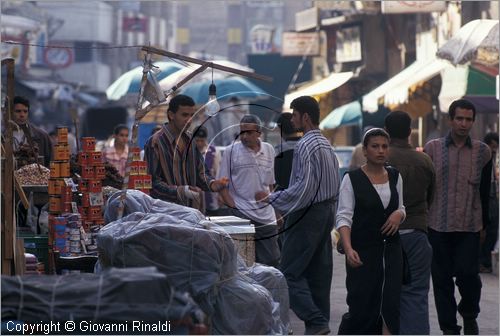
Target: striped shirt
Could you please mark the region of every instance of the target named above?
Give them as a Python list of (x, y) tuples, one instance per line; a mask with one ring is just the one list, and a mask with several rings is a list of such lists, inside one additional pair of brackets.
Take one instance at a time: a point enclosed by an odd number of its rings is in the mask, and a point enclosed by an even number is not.
[(339, 166), (337, 158), (331, 146), (326, 138), (320, 134), (319, 129), (315, 129), (308, 132), (300, 139), (295, 148), (289, 187), (284, 190), (275, 192), (270, 195), (270, 203), (283, 213), (300, 210), (314, 204), (330, 199), (337, 199), (340, 182), (338, 172)]
[(482, 142), (468, 137), (465, 144), (459, 148), (454, 144), (450, 134), (444, 137), (432, 140), (425, 145), (424, 151), (429, 155), (433, 162), (436, 174), (436, 189), (435, 196), (431, 205), (429, 215), (429, 228), (441, 232), (479, 232), (482, 227), (482, 212), (479, 188), (480, 184), (482, 169), (489, 160), (491, 155), (488, 146)]
[[(148, 167), (148, 173), (152, 175), (152, 196), (167, 201), (196, 208), (202, 210), (203, 206), (187, 198), (184, 193), (184, 185), (196, 186), (205, 191), (209, 191), (209, 185), (213, 180), (205, 164), (202, 156), (193, 141), (189, 132), (184, 132), (177, 138), (170, 131), (167, 124), (163, 124), (162, 129), (149, 138), (145, 146), (145, 157)], [(183, 149), (182, 152), (179, 147)]]

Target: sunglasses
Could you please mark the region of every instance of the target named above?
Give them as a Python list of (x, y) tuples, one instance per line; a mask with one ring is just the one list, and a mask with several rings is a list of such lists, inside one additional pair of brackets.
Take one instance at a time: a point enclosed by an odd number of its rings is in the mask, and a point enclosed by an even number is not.
[(244, 133), (251, 134), (253, 132), (259, 133), (259, 134), (262, 132), (255, 130), (246, 130), (244, 131), (240, 131), (239, 135), (242, 136), (240, 135), (246, 134)]

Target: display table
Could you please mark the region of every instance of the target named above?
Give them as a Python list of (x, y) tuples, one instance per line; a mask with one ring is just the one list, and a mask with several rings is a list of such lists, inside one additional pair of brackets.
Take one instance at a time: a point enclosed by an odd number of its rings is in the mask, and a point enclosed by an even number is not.
[(233, 239), (237, 248), (238, 252), (243, 258), (248, 266), (252, 266), (255, 261), (255, 229), (254, 225), (250, 224), (250, 220), (245, 219), (234, 216), (213, 216), (206, 218), (209, 220), (221, 226)]

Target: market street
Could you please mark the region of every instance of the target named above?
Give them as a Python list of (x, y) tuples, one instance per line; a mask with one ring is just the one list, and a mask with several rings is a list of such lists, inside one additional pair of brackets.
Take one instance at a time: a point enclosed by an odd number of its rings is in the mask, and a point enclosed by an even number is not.
[[(480, 335), (499, 335), (499, 300), (499, 279), (497, 275), (480, 273), (482, 281), (481, 312), (478, 317), (479, 331)], [(344, 256), (334, 251), (334, 267), (333, 280), (330, 298), (331, 302), (330, 323), (331, 334), (337, 334), (338, 329), (342, 316), (347, 310), (347, 306), (345, 300), (346, 296)], [(439, 328), (436, 311), (434, 303), (434, 298), (431, 283), (431, 289), (429, 295), (429, 314), (431, 335), (441, 335), (442, 333)], [(291, 324), (294, 334), (303, 334), (304, 330), (303, 322), (299, 320), (290, 309), (290, 316)], [(458, 290), (455, 291), (457, 302), (458, 304), (460, 297)], [(462, 326), (462, 321), (459, 316), (458, 324)]]

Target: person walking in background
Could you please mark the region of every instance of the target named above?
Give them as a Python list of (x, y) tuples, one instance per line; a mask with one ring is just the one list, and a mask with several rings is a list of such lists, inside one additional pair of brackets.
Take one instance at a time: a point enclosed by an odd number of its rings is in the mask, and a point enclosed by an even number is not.
[(499, 137), (497, 133), (487, 133), (483, 140), (489, 147), (492, 154), (491, 158), (483, 169), (482, 175), (485, 177), (481, 180), (481, 193), (483, 196), (482, 206), (483, 214), (483, 228), (482, 232), (484, 236), (481, 243), (480, 260), (480, 273), (492, 273), (492, 268), (491, 253), (498, 239), (499, 222), (498, 173), (497, 157)]
[(434, 196), (435, 182), (435, 173), (433, 164), (429, 156), (424, 153), (416, 151), (409, 143), (409, 137), (411, 133), (411, 117), (404, 111), (395, 111), (388, 114), (385, 119), (385, 128), (390, 137), (388, 164), (394, 167), (400, 172), (404, 186), (403, 198), (406, 214), (406, 219), (400, 226), (399, 232), (403, 251), (406, 258), (409, 279), (403, 283), (401, 292), (400, 323), (400, 335), (426, 335), (430, 334), (428, 296), (430, 285), (432, 250), (427, 237), (428, 219), (428, 210)]
[[(288, 188), (289, 184), (293, 161), (295, 146), (302, 136), (302, 132), (298, 132), (294, 127), (291, 121), (292, 117), (292, 113), (285, 113), (287, 112), (281, 114), (277, 121), (281, 132), (281, 143), (275, 146), (274, 172), (276, 181), (275, 190), (284, 190)], [(281, 215), (277, 209), (276, 214), (279, 232), (283, 231), (283, 225), (287, 218)], [(278, 244), (281, 250), (282, 242), (282, 236), (279, 235), (278, 240)]]
[[(464, 334), (478, 334), (479, 328), (476, 319), (480, 311), (480, 301), (482, 284), (479, 275), (479, 250), (480, 232), (483, 226), (480, 193), (481, 172), (491, 157), (490, 150), (487, 145), (480, 141), (471, 139), (470, 134), (476, 115), (475, 106), (467, 100), (461, 99), (452, 102), (448, 112), (450, 131), (445, 137), (432, 140), (425, 145), (424, 150), (432, 159), (436, 173), (436, 196), (431, 204), (429, 219), (429, 240), (433, 250), (432, 277), (436, 308), (440, 327), (444, 334), (460, 334), (461, 327), (457, 323), (457, 308), (464, 321)], [(461, 298), (458, 308), (455, 298), (455, 283), (459, 290)], [(456, 276), (456, 283), (452, 280)]]
[(229, 146), (225, 150), (217, 177), (229, 177), (229, 188), (222, 190), (220, 194), (231, 215), (251, 220), (255, 227), (255, 247), (256, 261), (270, 266), (277, 267), (279, 262), (280, 256), (277, 240), (278, 235), (275, 212), (273, 206), (258, 204), (253, 196), (257, 191), (264, 190), (270, 191), (275, 183), (273, 161), (275, 156), (273, 147), (269, 144), (260, 140), (261, 128), (261, 121), (256, 115), (244, 115), (240, 122), (240, 140)]
[(128, 146), (128, 142), (129, 130), (127, 126), (123, 124), (119, 124), (114, 128), (113, 135), (113, 142), (104, 148), (102, 152), (102, 160), (109, 163), (115, 167), (121, 176), (125, 176), (125, 173), (129, 150)]
[(297, 131), (293, 126), (292, 121), (292, 113), (282, 113), (277, 121), (281, 131), (281, 143), (274, 147), (276, 155), (274, 161), (274, 170), (276, 182), (276, 190), (284, 190), (288, 188), (292, 167), (295, 146), (302, 136), (302, 133)]
[[(360, 143), (356, 145), (352, 153), (351, 160), (349, 166), (349, 170), (353, 170), (361, 167), (362, 165), (366, 164), (366, 158), (363, 151), (363, 142), (360, 142)], [(363, 133), (361, 134), (366, 134), (366, 132), (375, 127), (371, 126), (367, 126), (363, 128)]]
[(292, 110), (292, 123), (295, 128), (304, 132), (304, 136), (296, 143), (289, 186), (284, 190), (274, 192), (270, 194), (266, 191), (255, 193), (256, 200), (269, 203), (287, 217), (283, 234), (283, 242), (280, 268), (285, 276), (289, 288), (290, 306), (295, 313), (305, 324), (305, 334), (327, 334), (331, 331), (329, 327), (330, 313), (330, 290), (333, 271), (332, 246), (331, 232), (333, 228), (339, 184), (338, 161), (331, 145), (319, 130), (319, 104), (312, 96), (302, 96), (293, 100), (290, 106)]
[(339, 334), (399, 334), (400, 318), (400, 299), (403, 263), (400, 239), (398, 230), (405, 217), (405, 209), (403, 203), (403, 184), (401, 175), (394, 167), (384, 167), (388, 156), (389, 136), (383, 129), (373, 128), (363, 136), (363, 149), (367, 163), (360, 168), (348, 172), (344, 177), (340, 188), (336, 227), (340, 234), (346, 258), (346, 279), (348, 312), (344, 314), (339, 329)]
[[(216, 176), (219, 170), (220, 160), (221, 160), (220, 153), (217, 151), (215, 146), (209, 145), (207, 140), (208, 136), (207, 130), (204, 126), (200, 126), (193, 132), (194, 139), (197, 147), (204, 159), (205, 164), (211, 176)], [(219, 208), (218, 200), (218, 196), (216, 193), (208, 192), (204, 192), (205, 208), (205, 214), (208, 216), (216, 216)]]
[(177, 95), (171, 99), (167, 110), (168, 122), (158, 131), (148, 139), (145, 145), (145, 157), (148, 167), (148, 174), (152, 175), (152, 188), (151, 193), (152, 197), (187, 206), (203, 211), (203, 204), (200, 192), (205, 191), (217, 192), (226, 187), (227, 182), (222, 180), (215, 180), (210, 174), (204, 163), (203, 158), (197, 148), (192, 142), (192, 134), (188, 131), (195, 111), (195, 102), (191, 97), (184, 95)]

